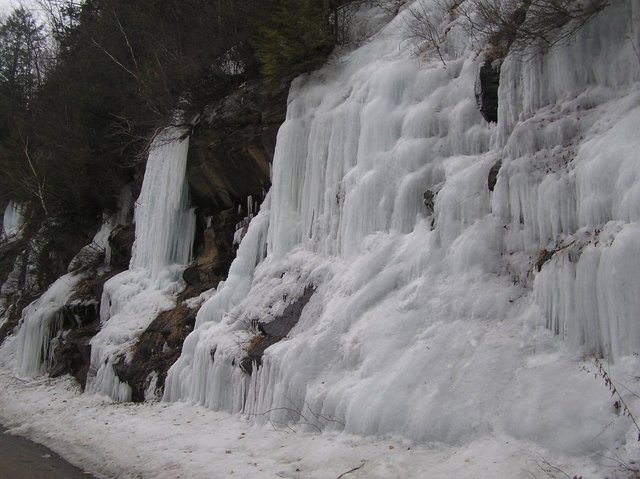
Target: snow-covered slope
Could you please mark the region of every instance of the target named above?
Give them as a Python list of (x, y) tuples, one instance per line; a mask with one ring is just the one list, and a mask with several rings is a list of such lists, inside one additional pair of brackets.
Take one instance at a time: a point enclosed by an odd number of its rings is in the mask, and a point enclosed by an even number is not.
[[(640, 350), (640, 280), (638, 124), (640, 117), (640, 61), (635, 53), (640, 42), (640, 5), (634, 0), (616, 0), (569, 43), (542, 56), (506, 58), (500, 78), (498, 125), (487, 124), (477, 112), (473, 90), (480, 61), (464, 31), (453, 26), (443, 47), (448, 64), (413, 59), (402, 39), (407, 9), (362, 47), (337, 59), (315, 74), (297, 79), (290, 92), (287, 119), (278, 134), (271, 195), (248, 229), (227, 282), (200, 310), (196, 327), (168, 378), (165, 399), (194, 401), (216, 409), (250, 414), (277, 423), (297, 421), (313, 428), (336, 427), (359, 433), (400, 435), (414, 439), (458, 444), (497, 433), (538, 442), (544, 447), (569, 454), (598, 452), (635, 437), (629, 419), (617, 416), (603, 382), (584, 372), (594, 354), (615, 362), (612, 373), (634, 391), (640, 388), (633, 376), (638, 361), (630, 355)], [(276, 321), (310, 284), (316, 289), (296, 325), (284, 340), (270, 347), (248, 375), (237, 367), (254, 339), (256, 322)], [(494, 192), (488, 188), (489, 170), (502, 160)]]

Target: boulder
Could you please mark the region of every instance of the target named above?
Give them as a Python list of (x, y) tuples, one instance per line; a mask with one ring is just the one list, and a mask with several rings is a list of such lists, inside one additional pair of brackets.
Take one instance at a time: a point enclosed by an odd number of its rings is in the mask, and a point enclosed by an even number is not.
[(93, 241), (82, 248), (72, 259), (67, 269), (67, 273), (85, 271), (90, 269), (94, 269), (104, 263), (105, 255), (105, 249)]
[(110, 265), (115, 268), (122, 269), (127, 269), (131, 258), (132, 248), (135, 238), (135, 227), (130, 224), (128, 225), (117, 225), (112, 231), (108, 239), (111, 251)]

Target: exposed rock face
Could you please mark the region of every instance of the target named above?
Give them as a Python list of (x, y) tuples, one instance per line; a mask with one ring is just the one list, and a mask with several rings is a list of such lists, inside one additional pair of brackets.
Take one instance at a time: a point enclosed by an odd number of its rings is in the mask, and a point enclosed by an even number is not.
[(498, 93), (501, 65), (501, 60), (491, 60), (487, 59), (480, 68), (475, 88), (475, 95), (477, 104), (481, 114), (486, 121), (496, 123), (498, 118)]
[(79, 384), (84, 388), (90, 362), (90, 341), (100, 329), (99, 314), (99, 303), (95, 301), (81, 301), (65, 306), (61, 312), (63, 319), (62, 328), (52, 342), (52, 360), (49, 373), (53, 378), (68, 373), (75, 377)]
[(84, 388), (90, 364), (90, 341), (100, 329), (99, 307), (103, 289), (105, 282), (120, 272), (119, 270), (100, 275), (93, 275), (89, 276), (78, 284), (74, 295), (68, 303), (64, 305), (60, 313), (61, 320), (59, 324), (59, 329), (52, 340), (52, 359), (49, 374), (54, 377), (64, 374), (70, 374), (74, 376), (83, 389)]
[(22, 310), (45, 291), (57, 278), (66, 272), (67, 266), (82, 244), (86, 244), (87, 231), (69, 231), (61, 227), (51, 220), (46, 220), (38, 225), (33, 222), (28, 222), (21, 237), (0, 244), (0, 343), (13, 331), (19, 322)]
[(277, 131), (286, 116), (286, 90), (269, 94), (260, 82), (248, 82), (217, 103), (209, 106), (191, 135), (187, 175), (193, 198), (197, 204), (209, 206), (215, 211), (221, 211), (244, 204), (247, 196), (251, 195), (258, 196), (270, 186), (270, 166), (273, 156)]
[(95, 268), (104, 263), (105, 255), (105, 249), (93, 242), (81, 248), (80, 250), (73, 258), (69, 264), (66, 272), (76, 272)]
[(131, 257), (133, 243), (135, 238), (135, 227), (131, 224), (126, 225), (119, 225), (114, 228), (108, 239), (111, 249), (111, 264), (114, 268), (123, 269), (123, 270), (128, 268)]
[[(285, 117), (287, 88), (278, 93), (268, 93), (259, 82), (250, 82), (242, 85), (220, 101), (208, 107), (191, 133), (187, 171), (192, 201), (196, 207), (197, 226), (194, 242), (194, 260), (182, 274), (187, 288), (177, 299), (176, 307), (160, 314), (140, 337), (133, 349), (132, 359), (128, 363), (123, 357), (114, 368), (120, 380), (132, 387), (132, 401), (143, 401), (150, 396), (161, 396), (167, 371), (180, 355), (184, 339), (193, 329), (198, 306), (189, 306), (185, 301), (215, 286), (226, 277), (235, 253), (233, 238), (238, 223), (251, 213), (246, 201), (249, 195), (259, 203), (270, 186), (270, 166), (274, 153), (277, 131)], [(110, 242), (113, 249), (122, 252), (118, 257), (127, 258), (133, 238), (133, 230), (129, 239), (125, 231), (114, 230)]]
[(498, 160), (491, 168), (488, 175), (487, 184), (489, 191), (494, 191), (497, 180), (498, 174), (502, 165), (502, 160)]
[(21, 311), (35, 296), (36, 292), (30, 292), (25, 286), (28, 253), (26, 251), (24, 241), (17, 241), (9, 243), (3, 243), (0, 248), (0, 344), (17, 324), (20, 318)]
[(308, 303), (316, 290), (313, 285), (308, 285), (301, 296), (288, 305), (283, 312), (282, 315), (267, 323), (256, 321), (256, 328), (260, 334), (255, 336), (250, 342), (246, 349), (246, 355), (240, 362), (239, 367), (248, 374), (251, 374), (254, 366), (259, 367), (262, 363), (262, 357), (266, 349), (285, 338), (298, 322), (304, 308)]
[(198, 294), (203, 291), (216, 286), (218, 282), (226, 278), (227, 272), (234, 257), (233, 238), (236, 225), (240, 219), (236, 207), (214, 213), (211, 208), (200, 208), (197, 212), (197, 224), (194, 245), (194, 262), (183, 272), (183, 280)]
[(429, 215), (433, 214), (434, 210), (435, 195), (434, 195), (433, 191), (430, 190), (426, 190), (423, 194), (423, 203), (425, 206), (427, 214)]
[(134, 353), (130, 364), (126, 364), (123, 358), (114, 368), (121, 381), (125, 381), (132, 387), (132, 401), (137, 402), (143, 402), (150, 395), (161, 397), (167, 371), (180, 355), (185, 338), (193, 330), (195, 323), (195, 317), (200, 305), (191, 307), (184, 300), (197, 294), (189, 287), (178, 298), (176, 307), (170, 310), (162, 312), (139, 338), (134, 349)]

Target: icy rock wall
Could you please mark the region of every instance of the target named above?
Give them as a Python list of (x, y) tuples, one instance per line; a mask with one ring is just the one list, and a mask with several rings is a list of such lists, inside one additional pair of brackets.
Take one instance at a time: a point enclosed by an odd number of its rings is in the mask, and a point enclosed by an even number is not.
[(248, 323), (237, 316), (228, 313), (238, 306), (250, 292), (256, 267), (262, 262), (266, 255), (266, 243), (270, 214), (270, 198), (268, 194), (259, 213), (250, 223), (247, 233), (240, 244), (236, 258), (232, 264), (226, 281), (220, 283), (212, 298), (206, 302), (197, 313), (195, 329), (184, 342), (181, 356), (171, 369), (165, 384), (165, 399), (172, 400), (189, 397), (211, 408), (235, 411), (243, 411), (249, 379), (235, 364), (234, 346), (238, 344), (234, 331), (241, 335)]
[(22, 312), (22, 322), (17, 339), (17, 345), (16, 368), (20, 374), (27, 376), (34, 376), (45, 373), (51, 364), (52, 339), (59, 330), (62, 317), (61, 312), (65, 305), (72, 295), (74, 288), (83, 275), (71, 273), (61, 277), (52, 284), (43, 295), (25, 308)]
[(535, 297), (546, 315), (548, 327), (577, 347), (584, 346), (585, 352), (613, 360), (640, 350), (639, 302), (637, 289), (639, 260), (637, 241), (631, 239), (637, 234), (640, 217), (640, 169), (636, 153), (640, 144), (637, 133), (640, 116), (638, 85), (640, 78), (640, 58), (636, 55), (640, 44), (640, 4), (630, 1), (617, 1), (581, 31), (571, 43), (554, 49), (549, 53), (526, 61), (508, 57), (502, 69), (497, 147), (503, 150), (503, 164), (492, 202), (493, 209), (507, 225), (505, 247), (508, 254), (517, 257), (555, 253), (534, 281)]
[(45, 373), (51, 369), (55, 345), (53, 340), (60, 333), (65, 313), (64, 309), (71, 299), (75, 288), (82, 279), (86, 277), (89, 272), (104, 271), (105, 266), (103, 253), (108, 247), (108, 237), (117, 218), (105, 217), (101, 227), (95, 235), (92, 242), (83, 248), (70, 263), (69, 272), (56, 280), (40, 297), (23, 309), (21, 316), (21, 324), (17, 339), (17, 345), (16, 366), (18, 371), (25, 376), (36, 376)]
[[(23, 266), (24, 256), (19, 254), (14, 261), (13, 267), (6, 277), (1, 278), (2, 282), (0, 285), (0, 331), (8, 319), (9, 310), (12, 306), (9, 297), (19, 292), (19, 286), (20, 272)], [(5, 246), (19, 237), (24, 223), (24, 207), (12, 200), (6, 206), (3, 213), (3, 220), (0, 229), (0, 246)]]
[(171, 308), (175, 303), (175, 295), (184, 288), (181, 273), (191, 258), (191, 251), (195, 229), (195, 214), (189, 203), (188, 187), (185, 178), (187, 155), (189, 141), (178, 128), (167, 128), (155, 138), (150, 150), (140, 195), (135, 206), (136, 235), (129, 269), (105, 282), (101, 305), (100, 317), (103, 329), (91, 340), (91, 368), (87, 380), (86, 391), (105, 395), (120, 401), (131, 400), (131, 387), (120, 381), (113, 367), (120, 361), (128, 362), (131, 344), (157, 315), (161, 311)]
[[(640, 311), (634, 286), (639, 280), (634, 201), (637, 139), (631, 132), (640, 100), (637, 93), (638, 63), (630, 38), (638, 44), (638, 4), (633, 0), (618, 0), (570, 43), (539, 58), (507, 58), (501, 73), (498, 125), (488, 125), (477, 112), (473, 95), (479, 60), (463, 30), (452, 24), (443, 47), (447, 64), (415, 60), (400, 44), (408, 13), (405, 9), (378, 34), (356, 51), (343, 55), (317, 73), (298, 79), (291, 88), (287, 117), (278, 134), (269, 206), (252, 222), (234, 264), (240, 289), (221, 288), (200, 310), (195, 331), (186, 339), (182, 357), (170, 371), (164, 399), (195, 401), (212, 408), (244, 413), (276, 424), (298, 422), (313, 429), (334, 426), (365, 434), (400, 434), (415, 439), (460, 443), (488, 434), (503, 433), (539, 442), (559, 452), (596, 451), (624, 433), (607, 427), (607, 393), (577, 368), (576, 358), (595, 349), (609, 350), (614, 356), (640, 350), (632, 320)], [(262, 366), (247, 376), (236, 366), (257, 332), (251, 330), (252, 321), (274, 319), (311, 283), (317, 288), (289, 337), (266, 350)], [(487, 188), (489, 170), (502, 159), (494, 192)], [(599, 302), (585, 319), (572, 306), (589, 296), (585, 309)], [(535, 267), (541, 249), (553, 253), (537, 276)], [(261, 260), (261, 237), (268, 222), (267, 257)], [(605, 243), (590, 242), (597, 230), (609, 232)], [(426, 8), (436, 8), (438, 2), (424, 1)], [(554, 333), (568, 339), (569, 349)]]

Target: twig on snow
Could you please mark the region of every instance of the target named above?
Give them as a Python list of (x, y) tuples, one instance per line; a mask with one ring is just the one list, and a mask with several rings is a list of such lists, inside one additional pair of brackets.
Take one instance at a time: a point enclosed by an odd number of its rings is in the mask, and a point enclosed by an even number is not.
[(367, 462), (363, 462), (360, 466), (355, 467), (350, 470), (343, 473), (338, 476), (337, 479), (341, 479), (348, 474), (352, 473), (362, 468), (366, 463)]

